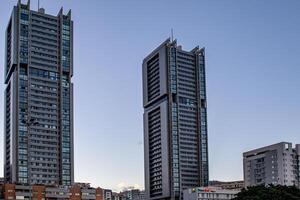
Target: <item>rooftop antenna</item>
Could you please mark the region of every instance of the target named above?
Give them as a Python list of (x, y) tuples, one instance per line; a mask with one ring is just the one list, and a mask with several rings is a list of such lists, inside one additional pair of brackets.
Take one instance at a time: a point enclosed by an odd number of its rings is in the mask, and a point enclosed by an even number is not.
[(38, 0), (38, 12), (40, 8), (40, 0)]
[(174, 41), (173, 38), (174, 40), (173, 35), (173, 28), (171, 28), (171, 39), (172, 43)]

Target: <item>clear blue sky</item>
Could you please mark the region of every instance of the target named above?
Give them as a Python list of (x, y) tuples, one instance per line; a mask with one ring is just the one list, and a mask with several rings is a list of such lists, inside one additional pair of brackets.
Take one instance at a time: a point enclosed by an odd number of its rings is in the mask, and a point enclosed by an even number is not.
[[(300, 142), (300, 1), (296, 0), (283, 1), (271, 0), (236, 1), (196, 0), (179, 1), (171, 0), (155, 0), (151, 1), (131, 0), (91, 0), (87, 1), (41, 0), (41, 4), (49, 14), (57, 14), (62, 5), (66, 11), (71, 8), (75, 27), (75, 72), (73, 81), (75, 85), (75, 176), (76, 181), (90, 182), (95, 186), (117, 189), (123, 186), (136, 184), (143, 188), (143, 147), (141, 62), (143, 58), (169, 36), (172, 27), (179, 43), (188, 50), (197, 45), (206, 46), (209, 135), (210, 179), (233, 180), (242, 179), (242, 152), (260, 146), (283, 141)], [(4, 61), (4, 33), (12, 8), (16, 4), (16, 0), (0, 0), (0, 58)], [(1, 74), (0, 108), (1, 132), (1, 157), (0, 170), (2, 175), (3, 161), (3, 79)], [(38, 0), (32, 0), (32, 8), (36, 9)], [(2, 63), (0, 73), (4, 74)]]

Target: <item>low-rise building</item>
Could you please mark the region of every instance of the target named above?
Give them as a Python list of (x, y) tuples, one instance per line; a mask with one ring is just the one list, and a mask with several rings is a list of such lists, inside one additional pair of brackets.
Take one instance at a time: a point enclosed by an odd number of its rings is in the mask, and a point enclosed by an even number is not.
[(293, 148), (292, 143), (284, 142), (275, 144), (250, 151), (244, 153), (243, 156), (244, 176), (245, 186), (246, 187), (264, 184), (267, 185), (269, 184), (278, 185), (296, 186), (299, 187), (299, 174), (300, 170), (299, 165), (300, 148), (300, 144), (297, 144), (295, 148)]
[(122, 198), (121, 200), (145, 200), (145, 192), (143, 190), (135, 189), (130, 189), (132, 190), (128, 190), (121, 192), (120, 193), (120, 194)]
[(113, 192), (109, 189), (95, 188), (91, 187), (89, 183), (77, 183), (72, 186), (58, 186), (36, 185), (32, 185), (10, 184), (6, 183), (4, 184), (0, 184), (0, 200), (62, 200), (145, 200), (145, 195), (144, 191), (139, 190), (135, 189), (130, 190), (121, 192)]
[(229, 200), (235, 198), (238, 192), (240, 191), (236, 190), (228, 190), (216, 187), (196, 187), (198, 188), (193, 188), (187, 189), (183, 191), (183, 199), (186, 200)]
[(244, 181), (240, 180), (242, 181), (228, 181), (230, 182), (218, 181), (214, 180), (209, 182), (209, 186), (218, 187), (223, 189), (234, 190), (240, 190), (244, 188)]
[(0, 200), (31, 200), (31, 199), (38, 200), (46, 200), (44, 199), (51, 200), (103, 200), (103, 193), (101, 188), (83, 187), (79, 185), (67, 186), (61, 186), (53, 187), (55, 186), (35, 185), (31, 186), (27, 185), (3, 184), (0, 187)]
[(103, 200), (113, 200), (113, 197), (112, 190), (108, 189), (104, 189), (103, 192), (103, 198), (104, 196)]
[(112, 200), (123, 200), (122, 195), (121, 193), (113, 192), (112, 195)]

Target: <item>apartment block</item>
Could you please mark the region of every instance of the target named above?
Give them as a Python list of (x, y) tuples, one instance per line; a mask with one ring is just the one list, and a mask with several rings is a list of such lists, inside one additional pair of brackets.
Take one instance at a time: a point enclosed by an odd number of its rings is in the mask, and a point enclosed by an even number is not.
[(13, 9), (6, 31), (5, 39), (6, 43), (5, 50), (5, 64), (4, 75), (5, 89), (4, 152), (4, 175), (6, 183), (26, 184), (63, 185), (72, 185), (74, 181), (73, 128), (73, 85), (72, 81), (73, 73), (73, 23), (70, 10), (65, 16), (62, 8), (57, 15), (46, 14), (45, 9), (41, 8), (37, 11), (30, 9), (30, 1), (26, 4), (22, 4), (20, 0)]
[(244, 181), (227, 181), (229, 182), (221, 181), (209, 181), (209, 186), (215, 187), (227, 190), (242, 190), (244, 187)]
[(240, 191), (236, 190), (228, 190), (216, 187), (198, 187), (196, 188), (192, 188), (184, 190), (184, 200), (227, 200), (234, 199), (236, 196)]
[(0, 199), (7, 200), (11, 199), (14, 200), (103, 200), (103, 189), (99, 188), (85, 187), (81, 187), (80, 185), (66, 186), (59, 186), (33, 185), (32, 186), (28, 185), (4, 184), (3, 184), (4, 185), (0, 185)]
[(104, 189), (103, 192), (103, 200), (113, 200), (113, 194), (112, 190), (108, 189)]
[(120, 200), (145, 200), (145, 192), (143, 190), (135, 189), (130, 189), (132, 190), (127, 190), (119, 193), (120, 197)]
[(243, 155), (244, 177), (245, 187), (253, 186), (263, 184), (267, 185), (269, 184), (280, 185), (295, 186), (299, 187), (299, 175), (300, 170), (299, 166), (300, 144), (297, 144), (293, 149), (292, 143), (284, 142), (280, 142), (282, 143), (275, 144), (257, 149), (246, 152)]

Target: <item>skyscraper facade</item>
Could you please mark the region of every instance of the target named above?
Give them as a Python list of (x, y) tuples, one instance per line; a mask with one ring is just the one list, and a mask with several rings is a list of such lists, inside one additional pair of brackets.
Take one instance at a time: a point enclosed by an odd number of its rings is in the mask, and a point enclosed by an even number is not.
[(209, 178), (208, 175), (208, 156), (207, 133), (207, 112), (206, 91), (205, 68), (205, 50), (197, 47), (190, 51), (185, 51), (174, 41), (168, 39), (143, 60), (143, 95), (144, 117), (144, 136), (145, 170), (145, 179), (146, 199), (181, 199), (183, 189), (199, 186), (207, 186)]
[(73, 23), (71, 19), (71, 10), (64, 16), (62, 8), (56, 17), (45, 13), (45, 9), (41, 8), (37, 11), (30, 10), (30, 0), (27, 4), (23, 4), (19, 0), (17, 6), (14, 7), (6, 30), (6, 44), (5, 67), (4, 73), (6, 87), (5, 92), (5, 124), (4, 145), (5, 151), (4, 174), (6, 182), (25, 184), (66, 185), (72, 185), (74, 177), (73, 138), (73, 85), (71, 80), (73, 75)]

